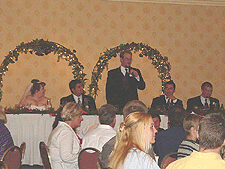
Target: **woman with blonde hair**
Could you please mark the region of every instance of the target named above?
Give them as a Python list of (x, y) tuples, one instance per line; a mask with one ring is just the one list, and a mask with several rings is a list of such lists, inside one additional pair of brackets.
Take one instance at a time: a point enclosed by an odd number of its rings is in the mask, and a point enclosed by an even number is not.
[(126, 169), (130, 168), (141, 169), (159, 169), (159, 167), (150, 155), (146, 154), (151, 147), (151, 143), (152, 145), (155, 141), (155, 134), (157, 131), (154, 126), (154, 123), (152, 119), (151, 115), (144, 113), (139, 112), (135, 112), (128, 115), (125, 120), (119, 127), (118, 132), (117, 139), (114, 151), (111, 154), (109, 160), (109, 166), (113, 169), (118, 169), (122, 168)]
[(0, 160), (2, 156), (6, 150), (10, 147), (14, 145), (13, 140), (10, 133), (8, 129), (5, 125), (6, 121), (7, 123), (7, 119), (6, 117), (4, 108), (1, 105), (0, 108)]
[(62, 121), (59, 121), (56, 127), (51, 133), (49, 137), (48, 143), (48, 147), (49, 151), (51, 157), (52, 167), (58, 169), (63, 169), (78, 168), (78, 157), (80, 150), (80, 142), (78, 137), (73, 129), (75, 129), (80, 126), (82, 119), (83, 121), (82, 114), (83, 112), (81, 107), (77, 104), (73, 102), (68, 102), (63, 108), (61, 112), (61, 117)]

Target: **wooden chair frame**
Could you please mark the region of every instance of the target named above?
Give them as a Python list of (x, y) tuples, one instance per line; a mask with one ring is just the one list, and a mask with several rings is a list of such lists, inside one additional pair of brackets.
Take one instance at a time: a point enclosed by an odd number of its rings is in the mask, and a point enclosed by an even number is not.
[(24, 142), (22, 142), (20, 146), (20, 148), (22, 155), (22, 160), (24, 158), (26, 147), (26, 143)]
[[(51, 157), (50, 157), (48, 149), (45, 143), (43, 141), (39, 143), (40, 156), (41, 156), (42, 161), (44, 169), (52, 169), (51, 161)], [(44, 155), (43, 152), (43, 148), (45, 150), (47, 154)], [(46, 157), (47, 157), (47, 161), (44, 161)]]

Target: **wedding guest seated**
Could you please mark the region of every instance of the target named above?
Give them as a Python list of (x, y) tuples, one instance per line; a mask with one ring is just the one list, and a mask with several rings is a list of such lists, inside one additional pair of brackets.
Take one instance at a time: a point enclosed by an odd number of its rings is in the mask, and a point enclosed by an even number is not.
[(6, 121), (7, 123), (7, 119), (6, 117), (4, 108), (0, 106), (0, 160), (1, 158), (4, 153), (9, 147), (14, 146), (13, 140), (11, 136), (10, 132), (6, 126), (5, 125)]
[(213, 89), (213, 87), (211, 83), (209, 82), (204, 82), (201, 86), (201, 90), (202, 94), (199, 96), (192, 98), (188, 99), (187, 104), (187, 111), (190, 111), (197, 108), (201, 108), (213, 110), (214, 108), (218, 109), (220, 107), (219, 100), (215, 98), (211, 97)]
[[(157, 134), (158, 133), (162, 131), (164, 131), (164, 129), (162, 128), (160, 128), (161, 119), (158, 113), (154, 112), (149, 114), (153, 117), (152, 118), (154, 123), (154, 125), (157, 131), (156, 136)], [(157, 144), (155, 143), (153, 145), (152, 143), (153, 146), (154, 152), (157, 156), (158, 155), (158, 151), (155, 144)]]
[[(148, 111), (148, 110), (145, 104), (142, 102), (138, 100), (134, 100), (130, 101), (124, 106), (123, 111), (123, 116), (124, 120), (130, 113), (137, 112), (147, 113)], [(102, 151), (99, 158), (103, 166), (103, 167), (107, 167), (110, 153), (113, 151), (115, 143), (116, 143), (116, 135), (109, 140), (109, 141), (105, 143), (102, 149)]]
[(179, 159), (185, 157), (189, 155), (195, 150), (195, 151), (199, 151), (199, 143), (197, 141), (197, 133), (199, 125), (200, 119), (201, 121), (202, 116), (200, 116), (196, 114), (190, 114), (186, 116), (183, 121), (183, 127), (185, 131), (186, 135), (186, 139), (182, 141), (182, 142), (179, 146), (178, 150), (177, 159)]
[(67, 102), (72, 102), (77, 103), (83, 108), (85, 108), (91, 110), (96, 110), (96, 106), (95, 101), (91, 96), (85, 95), (84, 96), (84, 91), (83, 89), (84, 87), (81, 80), (77, 79), (75, 80), (71, 80), (69, 84), (69, 87), (72, 94), (71, 94), (68, 96), (64, 97), (60, 99), (60, 105), (64, 106)]
[(158, 115), (155, 111), (154, 113), (150, 113), (152, 117), (154, 123), (155, 129), (156, 127), (157, 133), (158, 133), (162, 131), (164, 131), (164, 129), (162, 128), (160, 128), (161, 119), (159, 115), (159, 113)]
[(32, 110), (36, 109), (41, 111), (46, 110), (52, 107), (51, 103), (49, 98), (45, 97), (45, 91), (46, 91), (44, 87), (46, 84), (43, 82), (38, 81), (40, 80), (34, 79), (33, 79), (30, 84), (29, 84), (22, 97), (18, 105), (20, 106), (18, 107), (25, 107), (31, 110)]
[(173, 105), (179, 105), (183, 107), (183, 105), (182, 101), (178, 99), (173, 95), (175, 91), (176, 86), (174, 82), (173, 81), (173, 80), (170, 81), (165, 83), (164, 91), (164, 95), (160, 95), (160, 96), (153, 99), (151, 106), (151, 108), (155, 109), (159, 108), (161, 109), (165, 108), (167, 111), (169, 107)]
[(139, 112), (135, 112), (128, 115), (123, 123), (119, 126), (118, 131), (115, 148), (111, 154), (109, 159), (109, 163), (108, 167), (115, 169), (121, 168), (128, 169), (132, 168), (137, 169), (159, 169), (159, 167), (153, 158), (148, 154), (147, 153), (151, 146), (155, 141), (155, 134), (157, 131), (154, 126), (154, 123), (150, 114), (143, 113)]
[(113, 129), (115, 125), (116, 121), (116, 109), (113, 105), (107, 104), (106, 104), (102, 106), (101, 107), (98, 112), (99, 112), (99, 119), (100, 125), (98, 125), (98, 127), (92, 130), (85, 135), (84, 136), (82, 142), (82, 149), (89, 147), (92, 147), (98, 149), (101, 153), (103, 145), (113, 137), (116, 135), (116, 131)]
[(178, 105), (173, 105), (168, 111), (168, 129), (164, 131), (159, 132), (156, 136), (156, 147), (158, 151), (159, 157), (158, 163), (160, 165), (163, 158), (168, 154), (172, 152), (177, 152), (178, 148), (180, 144), (186, 137), (185, 131), (184, 130), (182, 126), (183, 126), (183, 120), (186, 115), (186, 111), (182, 107)]
[(81, 107), (77, 104), (72, 102), (69, 102), (64, 106), (61, 112), (61, 115), (62, 121), (58, 121), (58, 125), (56, 127), (51, 133), (48, 140), (48, 146), (49, 152), (51, 157), (52, 167), (56, 169), (61, 169), (78, 168), (78, 156), (81, 149), (80, 148), (81, 145), (78, 137), (73, 129), (81, 126), (81, 121), (83, 120), (82, 115), (83, 112)]
[(198, 135), (199, 141), (199, 152), (195, 151), (189, 156), (183, 158), (176, 161), (168, 165), (167, 169), (194, 169), (192, 168), (199, 169), (224, 169), (225, 167), (225, 161), (221, 158), (220, 153), (221, 149), (225, 146), (225, 120), (223, 115), (219, 113), (212, 113), (207, 115), (200, 120)]

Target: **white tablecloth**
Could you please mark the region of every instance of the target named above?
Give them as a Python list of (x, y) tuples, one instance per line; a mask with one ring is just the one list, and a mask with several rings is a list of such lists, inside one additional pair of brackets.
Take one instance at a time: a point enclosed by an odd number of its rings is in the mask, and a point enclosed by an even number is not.
[[(6, 125), (11, 133), (13, 140), (15, 145), (20, 146), (21, 142), (26, 142), (26, 148), (25, 155), (23, 160), (23, 164), (35, 165), (34, 164), (42, 165), (42, 162), (40, 156), (39, 148), (39, 144), (42, 140), (43, 141), (47, 144), (48, 138), (51, 132), (53, 123), (55, 118), (47, 114), (42, 115), (38, 114), (21, 114), (19, 115), (7, 114), (7, 123)], [(84, 120), (82, 121), (80, 129), (81, 129), (90, 125), (94, 124), (99, 123), (97, 115), (83, 115)], [(161, 116), (161, 127), (166, 129), (167, 127), (167, 122), (168, 120), (166, 116)], [(123, 116), (121, 115), (117, 115), (116, 118), (117, 121), (115, 126), (115, 130), (116, 130), (118, 126), (123, 120)]]

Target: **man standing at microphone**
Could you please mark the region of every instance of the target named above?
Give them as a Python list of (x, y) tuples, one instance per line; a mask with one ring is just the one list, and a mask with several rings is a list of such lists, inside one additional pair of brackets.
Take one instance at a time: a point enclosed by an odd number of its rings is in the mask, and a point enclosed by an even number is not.
[(118, 109), (122, 110), (126, 103), (132, 100), (138, 100), (138, 94), (137, 89), (144, 90), (145, 88), (145, 83), (142, 77), (140, 70), (135, 68), (131, 67), (132, 59), (132, 53), (129, 51), (124, 51), (120, 53), (120, 58), (121, 66), (115, 69), (109, 71), (108, 74), (106, 86), (106, 99), (108, 104), (112, 104), (113, 105)]

